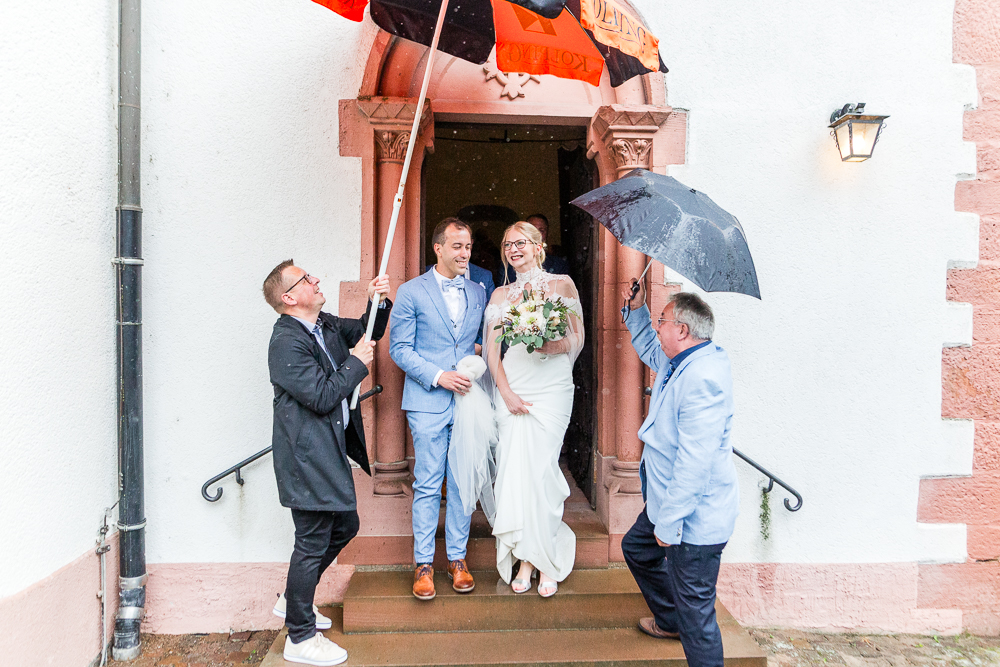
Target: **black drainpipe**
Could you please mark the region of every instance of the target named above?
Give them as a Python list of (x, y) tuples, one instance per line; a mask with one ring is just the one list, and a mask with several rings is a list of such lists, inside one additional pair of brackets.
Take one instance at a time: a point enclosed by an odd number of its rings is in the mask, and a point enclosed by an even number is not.
[(140, 626), (144, 613), (146, 586), (142, 399), (141, 256), (140, 155), (140, 0), (119, 0), (119, 141), (118, 204), (116, 208), (116, 311), (118, 391), (119, 553), (119, 607), (115, 621), (113, 656), (115, 660), (132, 660), (140, 654)]

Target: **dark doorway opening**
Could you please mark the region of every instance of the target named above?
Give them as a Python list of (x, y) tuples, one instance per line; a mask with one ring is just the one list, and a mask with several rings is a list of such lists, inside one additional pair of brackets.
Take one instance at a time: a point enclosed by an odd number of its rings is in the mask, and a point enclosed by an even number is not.
[(548, 252), (563, 257), (580, 294), (587, 342), (574, 367), (575, 394), (572, 418), (564, 440), (562, 462), (591, 503), (595, 503), (596, 399), (597, 376), (594, 360), (597, 281), (597, 226), (591, 217), (568, 202), (595, 187), (596, 166), (586, 158), (586, 128), (578, 126), (512, 125), (436, 123), (435, 152), (425, 158), (422, 174), (422, 267), (435, 262), (430, 236), (435, 224), (446, 217), (457, 216), (472, 225), (474, 242), (472, 262), (492, 272), (496, 286), (504, 285), (504, 273), (500, 258), (501, 235), (509, 224), (540, 212), (549, 219)]

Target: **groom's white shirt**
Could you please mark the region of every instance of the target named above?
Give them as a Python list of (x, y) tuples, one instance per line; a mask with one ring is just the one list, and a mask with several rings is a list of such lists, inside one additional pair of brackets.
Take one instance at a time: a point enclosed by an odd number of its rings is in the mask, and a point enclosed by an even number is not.
[[(442, 292), (443, 297), (453, 323), (457, 322), (460, 323), (464, 320), (464, 315), (466, 307), (466, 298), (463, 290), (459, 290), (451, 288), (447, 289), (444, 288), (444, 281), (450, 280), (438, 272), (436, 266), (432, 269), (439, 288)], [(461, 277), (467, 279), (465, 275), (460, 275), (455, 278)]]
[[(466, 296), (463, 290), (459, 290), (451, 288), (447, 289), (444, 288), (444, 281), (450, 280), (438, 272), (435, 265), (432, 269), (433, 275), (442, 294), (443, 299), (451, 317), (453, 326), (458, 327), (463, 321), (466, 308)], [(438, 386), (438, 380), (445, 371), (441, 370), (436, 374), (432, 384), (435, 388)], [(458, 277), (467, 277), (465, 276), (455, 276)]]

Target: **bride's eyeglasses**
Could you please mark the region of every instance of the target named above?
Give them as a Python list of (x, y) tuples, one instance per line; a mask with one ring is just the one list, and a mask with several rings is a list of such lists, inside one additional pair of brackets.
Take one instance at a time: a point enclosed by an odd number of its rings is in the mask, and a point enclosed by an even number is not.
[(504, 251), (509, 251), (513, 246), (519, 250), (523, 250), (530, 241), (526, 239), (521, 239), (514, 242), (508, 241), (503, 243), (503, 247)]

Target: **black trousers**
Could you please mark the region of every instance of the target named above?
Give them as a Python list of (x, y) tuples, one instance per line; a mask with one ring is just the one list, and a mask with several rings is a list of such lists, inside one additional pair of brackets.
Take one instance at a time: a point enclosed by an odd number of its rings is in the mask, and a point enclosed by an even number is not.
[(689, 667), (723, 667), (723, 650), (722, 639), (715, 612), (716, 587), (722, 551), (726, 544), (708, 545), (684, 544), (660, 547), (654, 535), (654, 526), (648, 518), (645, 507), (633, 526), (623, 538), (622, 547), (625, 560), (654, 616), (657, 626), (666, 631), (679, 633)]
[(286, 600), (286, 625), (292, 642), (299, 643), (314, 636), (316, 619), (313, 610), (315, 590), (322, 575), (350, 540), (356, 536), (360, 526), (358, 513), (354, 510), (339, 512), (320, 512), (292, 509), (291, 513), (295, 527), (295, 544), (289, 567), (285, 594)]

